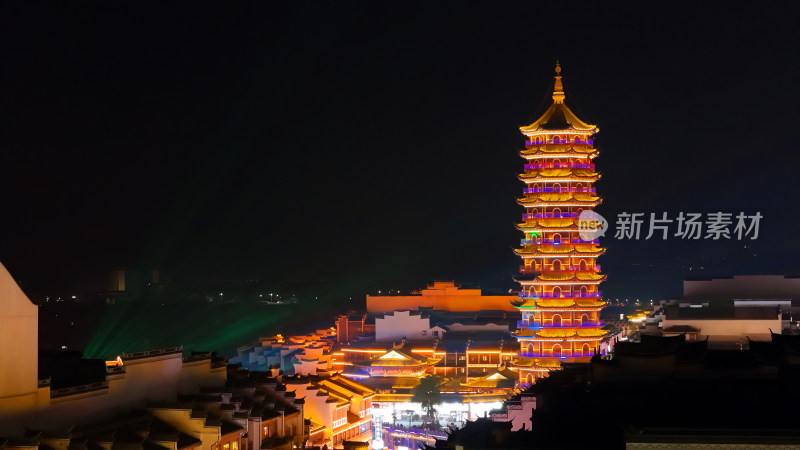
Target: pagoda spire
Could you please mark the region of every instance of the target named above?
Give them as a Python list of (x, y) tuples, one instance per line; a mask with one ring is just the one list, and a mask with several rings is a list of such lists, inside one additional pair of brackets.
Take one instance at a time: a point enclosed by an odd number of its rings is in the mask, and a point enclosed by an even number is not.
[(586, 131), (593, 134), (600, 130), (594, 125), (584, 122), (577, 117), (567, 106), (564, 101), (565, 97), (562, 80), (560, 63), (557, 60), (555, 68), (555, 79), (552, 97), (554, 101), (545, 112), (534, 122), (526, 126), (520, 128), (523, 134), (534, 138), (548, 130), (561, 130)]
[(563, 85), (561, 80), (562, 76), (560, 75), (561, 71), (560, 63), (557, 61), (555, 69), (556, 76), (555, 77), (555, 82), (553, 96), (554, 103), (559, 104), (563, 104), (565, 96), (563, 89)]

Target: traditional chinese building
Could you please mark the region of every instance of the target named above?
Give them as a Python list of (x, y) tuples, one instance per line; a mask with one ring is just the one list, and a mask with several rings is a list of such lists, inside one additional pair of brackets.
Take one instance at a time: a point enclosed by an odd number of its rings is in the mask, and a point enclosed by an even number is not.
[(280, 334), (268, 337), (260, 337), (256, 343), (241, 347), (237, 349), (238, 355), (228, 360), (232, 363), (241, 363), (244, 368), (255, 370), (267, 370), (275, 366), (289, 374), (312, 374), (322, 371), (330, 371), (332, 367), (332, 357), (331, 352), (337, 337), (336, 329), (332, 327), (328, 329), (319, 329), (312, 333), (302, 335), (284, 336)]
[(394, 347), (382, 355), (374, 357), (364, 361), (355, 362), (354, 365), (362, 367), (367, 371), (370, 377), (379, 376), (384, 376), (419, 377), (438, 363), (441, 359), (434, 356), (430, 357), (416, 354), (403, 350), (403, 343), (399, 346)]
[(598, 132), (598, 128), (579, 119), (566, 105), (560, 66), (557, 64), (552, 104), (538, 120), (520, 129), (528, 141), (520, 154), (525, 160), (524, 172), (518, 177), (526, 184), (523, 197), (517, 202), (525, 208), (522, 223), (517, 227), (525, 234), (516, 253), (524, 260), (517, 280), (520, 284), (519, 299), (514, 304), (523, 315), (515, 335), (520, 345), (520, 352), (514, 363), (520, 374), (521, 384), (526, 385), (560, 367), (561, 362), (584, 362), (590, 359), (605, 333), (599, 318), (600, 310), (605, 306), (599, 286), (604, 279), (596, 260), (605, 251), (598, 247), (598, 240), (579, 232), (579, 218), (583, 218), (601, 202), (593, 185), (600, 177), (592, 161), (599, 153), (593, 146), (593, 135)]
[(304, 414), (309, 423), (309, 444), (317, 447), (326, 445), (330, 448), (338, 448), (347, 440), (365, 441), (372, 437), (373, 405), (374, 391), (367, 386), (339, 374), (329, 375), (290, 376), (281, 380), (293, 390), (294, 397), (304, 399)]
[(435, 281), (426, 288), (408, 295), (382, 295), (376, 296), (366, 295), (367, 313), (386, 313), (398, 310), (414, 310), (425, 308), (447, 311), (479, 311), (486, 310), (515, 311), (508, 301), (513, 297), (509, 295), (484, 295), (481, 289), (473, 289), (463, 288), (452, 281)]

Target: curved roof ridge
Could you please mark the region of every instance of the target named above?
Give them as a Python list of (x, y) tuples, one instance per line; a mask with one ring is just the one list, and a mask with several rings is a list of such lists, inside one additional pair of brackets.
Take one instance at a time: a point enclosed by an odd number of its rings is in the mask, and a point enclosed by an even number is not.
[(572, 129), (580, 131), (594, 132), (598, 131), (596, 125), (586, 123), (577, 117), (564, 102), (565, 96), (563, 88), (560, 64), (557, 63), (556, 68), (553, 97), (553, 104), (534, 122), (526, 126), (520, 127), (521, 132), (526, 135), (542, 130), (565, 130)]

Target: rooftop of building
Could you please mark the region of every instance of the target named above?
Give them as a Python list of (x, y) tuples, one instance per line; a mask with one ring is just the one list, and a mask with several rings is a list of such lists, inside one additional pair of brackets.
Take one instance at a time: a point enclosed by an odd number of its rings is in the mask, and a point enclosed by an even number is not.
[(388, 350), (385, 354), (378, 354), (367, 360), (353, 362), (354, 366), (361, 366), (374, 368), (379, 367), (395, 368), (398, 367), (415, 367), (433, 365), (441, 359), (425, 356), (404, 350), (405, 345), (401, 345)]
[[(625, 448), (626, 443), (657, 443), (664, 448), (672, 448), (681, 443), (718, 444), (715, 448), (733, 444), (763, 448), (780, 443), (788, 448), (800, 444), (800, 432), (793, 409), (800, 396), (794, 387), (800, 379), (800, 336), (774, 334), (769, 342), (752, 342), (749, 350), (706, 350), (704, 342), (688, 342), (683, 335), (665, 338), (644, 336), (641, 343), (619, 343), (612, 361), (596, 357), (588, 364), (565, 364), (564, 369), (538, 381), (530, 390), (536, 395), (536, 414), (534, 429), (520, 448)], [(563, 418), (583, 414), (587, 417), (601, 411), (604, 419), (600, 421), (587, 420), (582, 424), (581, 433), (574, 433), (574, 425)]]
[(517, 373), (505, 368), (488, 375), (478, 378), (472, 380), (461, 384), (461, 386), (472, 388), (483, 388), (506, 389), (510, 389), (514, 387), (519, 377)]
[[(426, 285), (426, 288), (413, 291), (409, 294), (405, 294), (398, 292), (389, 292), (375, 296), (369, 294), (368, 297), (397, 297), (410, 296), (445, 295), (485, 295), (480, 287), (464, 284), (457, 283), (451, 280), (435, 280), (434, 282)], [(488, 295), (503, 295), (514, 296), (510, 294), (501, 294), (492, 289), (486, 289)]]
[(365, 323), (374, 323), (374, 320), (395, 316), (399, 313), (408, 313), (409, 316), (416, 316), (431, 319), (431, 325), (447, 326), (451, 324), (458, 323), (467, 325), (486, 324), (494, 323), (503, 324), (518, 320), (518, 315), (513, 312), (498, 310), (466, 311), (451, 311), (439, 310), (428, 307), (420, 307), (415, 310), (403, 309), (399, 309), (389, 312), (369, 313)]
[(783, 298), (800, 299), (800, 275), (796, 274), (788, 275), (777, 274), (779, 275), (737, 275), (730, 277), (704, 278), (692, 278), (684, 280), (683, 294), (686, 299), (711, 299), (715, 300), (737, 298), (770, 299)]
[(362, 383), (375, 390), (379, 390), (384, 391), (392, 389), (409, 390), (420, 384), (420, 377), (416, 376), (383, 376), (379, 377), (375, 377), (363, 378)]
[(530, 135), (539, 131), (562, 130), (572, 129), (591, 133), (596, 131), (597, 127), (582, 121), (564, 103), (565, 95), (563, 87), (560, 64), (556, 64), (556, 73), (553, 94), (553, 103), (537, 120), (530, 124), (520, 128), (523, 134)]
[[(435, 346), (435, 351), (450, 353), (465, 352), (469, 349), (475, 351), (479, 350), (511, 352), (519, 346), (508, 330), (478, 330), (476, 331), (448, 331), (441, 337), (430, 336), (427, 341), (407, 342), (403, 348), (408, 352), (416, 355), (415, 349), (429, 350)], [(342, 351), (370, 351), (376, 355), (382, 351), (386, 351), (401, 344), (401, 342), (375, 342), (374, 338), (357, 340), (346, 346)]]
[(492, 330), (488, 331), (468, 331), (448, 332), (439, 343), (437, 349), (444, 349), (449, 352), (450, 351), (483, 350), (512, 351), (518, 348), (519, 345), (516, 340), (512, 337), (508, 331), (499, 331)]
[(697, 328), (687, 325), (672, 325), (674, 326), (665, 327), (663, 330), (664, 333), (698, 333), (700, 330)]
[[(177, 450), (198, 447), (202, 442), (198, 439), (182, 431), (163, 421), (146, 411), (135, 411), (117, 417), (105, 422), (88, 425), (57, 432), (28, 429), (24, 440), (5, 440), (0, 437), (0, 448), (19, 446), (23, 444), (27, 446), (37, 446), (41, 449), (52, 448), (46, 443), (51, 440), (68, 440), (67, 448), (74, 449), (129, 448), (152, 449), (164, 449), (164, 443), (172, 443)], [(242, 427), (235, 422), (223, 421), (220, 426), (225, 434), (245, 431)]]
[(669, 305), (664, 308), (664, 312), (666, 320), (773, 320), (779, 317), (780, 308), (773, 306), (758, 306), (736, 307), (731, 304), (717, 304), (709, 303), (708, 306), (683, 304), (685, 305)]
[(365, 397), (369, 397), (375, 393), (369, 386), (337, 373), (332, 375), (309, 375), (309, 383), (314, 385), (322, 390), (326, 390), (330, 393), (333, 393), (350, 398), (351, 394), (356, 394)]
[(38, 370), (40, 379), (51, 378), (51, 390), (84, 385), (105, 381), (107, 372), (105, 361), (100, 359), (85, 359), (80, 351), (39, 351)]

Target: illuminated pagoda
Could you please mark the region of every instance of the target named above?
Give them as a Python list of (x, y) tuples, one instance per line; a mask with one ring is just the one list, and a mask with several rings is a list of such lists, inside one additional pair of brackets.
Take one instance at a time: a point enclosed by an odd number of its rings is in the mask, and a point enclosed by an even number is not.
[(557, 64), (552, 104), (537, 121), (520, 129), (527, 138), (525, 149), (519, 153), (525, 160), (524, 172), (518, 178), (526, 184), (523, 197), (517, 202), (525, 208), (524, 222), (517, 226), (524, 234), (518, 254), (523, 261), (517, 281), (521, 286), (518, 300), (513, 304), (520, 310), (522, 318), (514, 335), (520, 344), (520, 352), (513, 362), (522, 385), (530, 385), (550, 371), (559, 369), (562, 362), (589, 362), (605, 333), (599, 317), (601, 309), (605, 306), (599, 286), (605, 279), (596, 260), (604, 251), (593, 236), (587, 236), (590, 240), (581, 240), (578, 223), (583, 211), (592, 211), (601, 201), (592, 184), (600, 178), (592, 161), (599, 153), (593, 146), (592, 136), (600, 130), (595, 126), (581, 121), (565, 104), (560, 65)]

